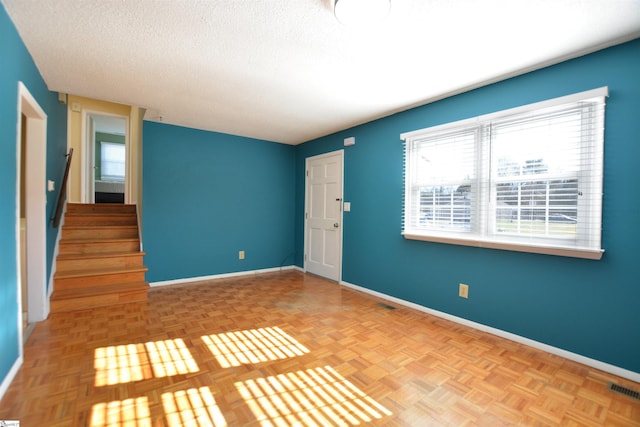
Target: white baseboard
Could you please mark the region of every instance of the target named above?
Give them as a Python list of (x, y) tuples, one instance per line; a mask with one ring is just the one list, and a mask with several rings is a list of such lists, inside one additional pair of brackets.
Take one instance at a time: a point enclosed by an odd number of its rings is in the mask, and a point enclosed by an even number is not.
[(289, 270), (295, 270), (304, 271), (297, 266), (291, 265), (292, 266), (287, 266), (263, 269), (237, 272), (213, 275), (187, 278), (155, 282), (151, 282), (148, 284), (152, 287), (156, 287), (197, 282), (227, 278), (246, 276), (274, 272)]
[(346, 287), (371, 295), (438, 317), (485, 332), (553, 354), (627, 379), (635, 382), (640, 383), (640, 373), (632, 371), (574, 353), (505, 331), (432, 309), (404, 300), (346, 282), (342, 281), (339, 283)]
[(54, 253), (53, 253), (51, 269), (49, 277), (47, 289), (46, 308), (46, 314), (48, 318), (50, 311), (50, 299), (52, 294), (54, 290), (54, 277), (57, 270), (57, 258), (59, 254), (60, 246), (60, 242), (62, 235), (62, 227), (64, 226), (68, 202), (68, 200), (65, 200), (57, 233), (56, 237), (56, 241), (54, 247)]
[(23, 357), (21, 354), (5, 377), (0, 385), (0, 399), (1, 401), (4, 395), (8, 389), (23, 363)]

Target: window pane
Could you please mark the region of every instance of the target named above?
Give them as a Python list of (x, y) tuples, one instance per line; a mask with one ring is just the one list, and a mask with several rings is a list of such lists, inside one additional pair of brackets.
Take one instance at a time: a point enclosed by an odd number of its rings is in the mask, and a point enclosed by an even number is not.
[(471, 216), (472, 192), (470, 183), (475, 178), (475, 153), (476, 130), (465, 129), (446, 134), (436, 135), (430, 138), (416, 141), (413, 145), (413, 163), (412, 184), (414, 199), (411, 204), (410, 213), (414, 213), (418, 217), (410, 219), (410, 223), (414, 228), (447, 231), (471, 231)]
[(442, 186), (438, 187), (422, 187), (420, 190), (420, 209), (419, 226), (432, 229), (441, 229), (467, 231), (471, 229), (471, 222), (470, 212), (471, 204), (469, 186)]
[[(583, 128), (580, 110), (575, 108), (553, 111), (519, 119), (512, 119), (492, 126), (492, 152), (494, 168), (492, 175), (495, 181), (496, 213), (496, 233), (501, 234), (513, 234), (539, 237), (576, 238), (577, 209), (578, 201), (578, 176), (580, 172), (582, 152), (580, 146)], [(525, 179), (537, 176), (535, 180)]]
[(506, 234), (518, 234), (553, 237), (576, 238), (576, 233), (578, 198), (578, 180), (573, 178), (568, 180), (530, 181), (523, 181), (498, 184), (496, 188), (496, 232)]
[(125, 177), (125, 145), (116, 143), (105, 142), (101, 142), (101, 180), (120, 181), (124, 181)]
[(580, 159), (581, 155), (580, 146), (583, 131), (580, 111), (572, 110), (559, 112), (492, 125), (491, 132), (492, 156), (496, 168), (493, 172), (495, 176), (503, 177), (529, 175), (577, 173), (581, 167)]

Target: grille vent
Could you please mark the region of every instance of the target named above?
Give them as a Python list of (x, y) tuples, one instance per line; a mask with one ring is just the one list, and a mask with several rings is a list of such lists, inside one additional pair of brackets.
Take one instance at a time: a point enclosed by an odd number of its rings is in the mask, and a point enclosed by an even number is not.
[(607, 387), (610, 390), (627, 396), (637, 400), (640, 400), (640, 392), (633, 390), (629, 388), (617, 385), (618, 384), (609, 383)]
[(388, 304), (382, 302), (378, 302), (376, 305), (379, 307), (389, 310), (396, 310), (397, 308)]

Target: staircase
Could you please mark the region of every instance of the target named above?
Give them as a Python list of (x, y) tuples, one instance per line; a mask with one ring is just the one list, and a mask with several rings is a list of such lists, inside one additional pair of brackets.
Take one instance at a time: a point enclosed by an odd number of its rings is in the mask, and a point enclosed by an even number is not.
[(63, 226), (54, 278), (54, 291), (51, 297), (51, 313), (88, 309), (115, 304), (146, 300), (148, 285), (144, 278), (147, 268), (143, 264), (144, 253), (140, 249), (140, 241), (138, 231), (136, 206), (119, 204), (68, 204)]

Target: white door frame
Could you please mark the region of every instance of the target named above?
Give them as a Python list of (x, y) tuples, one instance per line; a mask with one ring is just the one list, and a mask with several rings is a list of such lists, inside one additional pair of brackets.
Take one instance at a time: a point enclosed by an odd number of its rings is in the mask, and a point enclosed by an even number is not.
[(94, 180), (95, 174), (94, 166), (95, 156), (95, 143), (94, 138), (89, 137), (89, 130), (88, 121), (91, 116), (101, 116), (114, 117), (124, 119), (125, 123), (125, 187), (124, 202), (129, 204), (131, 200), (130, 177), (130, 141), (129, 118), (130, 116), (95, 110), (82, 109), (82, 126), (81, 133), (82, 137), (81, 141), (82, 151), (81, 161), (82, 165), (81, 170), (81, 197), (82, 203), (95, 203), (95, 184)]
[[(20, 208), (21, 186), (20, 174), (21, 165), (22, 115), (26, 115), (26, 172), (25, 176), (26, 232), (27, 302), (28, 318), (30, 322), (44, 321), (49, 315), (49, 303), (46, 285), (46, 226), (47, 222), (46, 205), (46, 176), (47, 116), (43, 110), (22, 82), (18, 82), (17, 130), (16, 205), (16, 243), (19, 332), (20, 340), (22, 344), (22, 315), (20, 241)], [(24, 351), (20, 345), (20, 355)]]
[(311, 161), (332, 156), (339, 155), (341, 159), (342, 168), (340, 171), (341, 175), (340, 200), (339, 240), (339, 245), (337, 257), (337, 270), (338, 268), (337, 282), (340, 283), (342, 279), (342, 263), (343, 241), (343, 220), (344, 214), (343, 210), (344, 180), (344, 149), (338, 150), (314, 156), (308, 157), (305, 160), (305, 201), (304, 234), (304, 271), (307, 272), (307, 255), (309, 252), (309, 240), (308, 236), (309, 232), (308, 217), (310, 198), (309, 183), (309, 165)]

